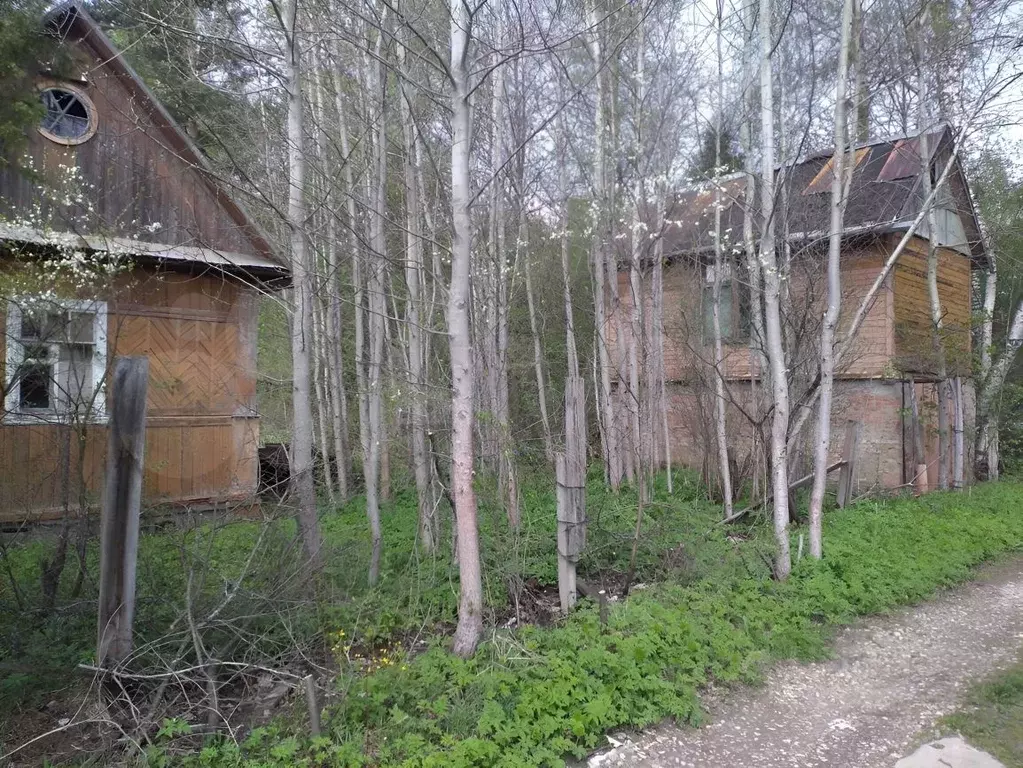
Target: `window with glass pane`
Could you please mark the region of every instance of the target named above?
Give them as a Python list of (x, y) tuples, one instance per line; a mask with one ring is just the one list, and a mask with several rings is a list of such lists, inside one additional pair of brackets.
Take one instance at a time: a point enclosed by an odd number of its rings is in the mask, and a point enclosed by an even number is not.
[[(720, 277), (720, 293), (719, 322), (722, 341), (726, 343), (740, 343), (749, 339), (750, 325), (750, 301), (748, 287), (743, 282), (735, 280), (731, 265), (726, 263), (722, 267)], [(702, 295), (703, 343), (708, 346), (713, 343), (714, 336), (713, 319), (715, 270), (713, 265), (706, 265)]]
[(44, 116), (40, 126), (45, 135), (57, 140), (61, 140), (67, 143), (78, 143), (89, 137), (91, 124), (90, 105), (85, 97), (68, 88), (50, 87), (42, 91), (41, 98), (44, 109)]
[(88, 416), (94, 420), (105, 419), (105, 405), (103, 401), (102, 380), (106, 357), (106, 306), (101, 302), (59, 301), (38, 302), (26, 301), (21, 305), (13, 301), (8, 308), (7, 370), (5, 405), (5, 421), (24, 421), (75, 416)]

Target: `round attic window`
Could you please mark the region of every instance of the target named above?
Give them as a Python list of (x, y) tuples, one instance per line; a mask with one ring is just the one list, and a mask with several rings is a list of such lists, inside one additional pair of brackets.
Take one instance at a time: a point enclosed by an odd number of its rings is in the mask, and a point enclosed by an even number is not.
[(41, 92), (41, 98), (45, 113), (39, 128), (40, 134), (55, 142), (68, 145), (80, 144), (92, 137), (96, 129), (96, 121), (95, 108), (86, 94), (77, 88), (63, 85), (45, 88)]

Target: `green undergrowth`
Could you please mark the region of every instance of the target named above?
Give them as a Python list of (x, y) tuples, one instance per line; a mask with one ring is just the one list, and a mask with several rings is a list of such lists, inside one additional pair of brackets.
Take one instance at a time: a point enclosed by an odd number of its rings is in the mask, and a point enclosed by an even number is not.
[[(382, 507), (384, 551), (380, 582), (372, 590), (367, 583), (370, 543), (363, 498), (355, 498), (339, 509), (324, 501), (320, 517), (325, 568), (314, 602), (300, 588), (294, 571), (300, 559), (291, 511), (267, 499), (262, 506), (266, 521), (194, 517), (160, 518), (158, 509), (145, 511), (139, 547), (135, 628), (138, 667), (176, 653), (187, 612), (197, 621), (215, 612), (217, 624), (203, 628), (210, 646), (267, 665), (287, 665), (296, 655), (331, 656), (338, 631), (364, 656), (386, 643), (413, 644), (417, 638), (446, 637), (457, 616), (458, 572), (451, 560), (450, 515), (443, 505), (439, 510), (441, 541), (436, 555), (426, 555), (417, 545), (417, 505), (414, 491), (400, 489)], [(48, 607), (41, 589), (43, 563), (53, 557), (53, 536), (36, 534), (8, 537), (0, 554), (0, 741), (5, 715), (46, 703), (67, 686), (69, 673), (77, 664), (94, 662), (98, 553), (95, 537), (87, 540), (84, 577), (76, 592), (79, 566), (72, 541), (57, 601)], [(555, 499), (552, 478), (540, 474), (522, 477), (522, 526), (513, 534), (496, 500), (496, 489), (483, 477), (478, 482), (486, 625), (504, 623), (514, 612), (515, 595), (556, 584)], [(676, 474), (672, 494), (668, 494), (664, 476), (658, 480), (654, 503), (647, 509), (637, 559), (637, 579), (682, 583), (739, 568), (766, 573), (762, 557), (751, 554), (744, 566), (722, 528), (715, 526), (719, 510), (705, 501), (703, 490), (689, 474)], [(599, 584), (626, 571), (636, 519), (636, 499), (633, 493), (609, 494), (596, 476), (588, 487), (589, 537), (579, 574)], [(767, 552), (766, 533), (752, 525), (744, 535)]]
[[(690, 475), (681, 474), (669, 495), (663, 476), (644, 514), (632, 597), (610, 604), (608, 627), (601, 627), (597, 607), (585, 601), (567, 621), (543, 621), (537, 600), (556, 598), (555, 501), (551, 479), (541, 475), (522, 478), (522, 526), (512, 534), (485, 478), (479, 481), (481, 542), (484, 561), (485, 640), (475, 658), (461, 661), (446, 651), (457, 610), (457, 570), (450, 561), (450, 518), (442, 509), (439, 553), (427, 556), (416, 545), (416, 502), (413, 492), (398, 492), (383, 508), (384, 552), (380, 584), (368, 587), (369, 538), (362, 499), (321, 511), (326, 569), (314, 600), (300, 590), (293, 571), (299, 559), (293, 524), (283, 509), (270, 521), (191, 519), (145, 533), (139, 542), (135, 667), (151, 670), (179, 653), (186, 628), (185, 606), (218, 656), (286, 668), (312, 656), (340, 670), (324, 721), (324, 736), (310, 741), (301, 711), (255, 731), (240, 744), (210, 743), (186, 756), (182, 729), (171, 721), (147, 756), (148, 763), (224, 766), (553, 766), (598, 744), (609, 728), (647, 725), (667, 717), (699, 722), (698, 691), (705, 683), (754, 682), (772, 659), (823, 657), (831, 628), (854, 617), (922, 599), (936, 589), (968, 578), (974, 564), (1023, 546), (1023, 484), (986, 484), (959, 494), (865, 503), (826, 516), (824, 562), (801, 561), (784, 585), (770, 579), (771, 529), (760, 519), (720, 527), (720, 512)], [(81, 586), (74, 591), (78, 562), (72, 552), (55, 606), (44, 606), (40, 589), (41, 562), (52, 554), (52, 540), (8, 540), (0, 562), (0, 723), (60, 695), (77, 663), (93, 661), (98, 556), (90, 539)], [(587, 490), (588, 537), (579, 575), (592, 586), (620, 589), (636, 524), (636, 498), (630, 493), (612, 494), (593, 476)], [(520, 624), (508, 630), (517, 607)]]
[(1013, 666), (992, 676), (976, 685), (969, 693), (963, 706), (956, 712), (944, 718), (939, 724), (939, 728), (945, 732), (961, 734), (970, 744), (991, 753), (1009, 768), (1023, 768), (1023, 656)]
[(961, 494), (933, 494), (922, 499), (864, 503), (826, 516), (824, 562), (799, 561), (790, 580), (780, 584), (753, 570), (763, 540), (717, 533), (701, 538), (721, 561), (693, 580), (694, 564), (684, 579), (661, 581), (612, 606), (607, 627), (601, 627), (596, 606), (585, 603), (559, 626), (490, 631), (475, 658), (463, 661), (448, 654), (439, 638), (429, 650), (370, 674), (342, 674), (337, 681), (341, 700), (326, 712), (326, 735), (309, 741), (295, 723), (258, 729), (242, 743), (211, 745), (185, 761), (194, 765), (239, 766), (329, 765), (441, 768), (559, 766), (567, 754), (579, 756), (600, 743), (606, 730), (621, 726), (643, 727), (669, 716), (687, 723), (699, 723), (698, 691), (704, 684), (754, 683), (768, 662), (782, 658), (817, 659), (827, 655), (830, 630), (858, 616), (912, 603), (968, 578), (975, 564), (1023, 546), (1023, 485), (1007, 483), (981, 486)]

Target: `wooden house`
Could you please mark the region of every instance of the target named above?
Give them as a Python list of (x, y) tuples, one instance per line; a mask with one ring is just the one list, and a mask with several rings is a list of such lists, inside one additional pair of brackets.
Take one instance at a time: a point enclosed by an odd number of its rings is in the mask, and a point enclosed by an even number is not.
[[(964, 432), (972, 430), (974, 408), (971, 372), (971, 280), (973, 272), (987, 267), (987, 258), (965, 175), (953, 152), (953, 131), (943, 126), (926, 134), (930, 180), (938, 180), (950, 159), (955, 164), (936, 197), (935, 232), (930, 231), (926, 217), (881, 288), (850, 351), (837, 373), (832, 451), (838, 459), (846, 421), (862, 424), (856, 488), (893, 488), (912, 482), (919, 464), (927, 464), (931, 488), (937, 480), (936, 363), (926, 276), (929, 245), (933, 241), (939, 256), (938, 280), (943, 316), (943, 340), (949, 375), (961, 379)], [(677, 192), (663, 214), (663, 225), (656, 228), (664, 258), (663, 317), (669, 429), (673, 460), (709, 471), (714, 463), (712, 372), (712, 314), (715, 186), (710, 183)], [(791, 376), (794, 413), (818, 371), (820, 322), (823, 315), (833, 152), (828, 152), (780, 169), (777, 174), (779, 261), (787, 266), (784, 324)], [(842, 310), (839, 339), (891, 253), (919, 215), (925, 198), (919, 135), (869, 142), (857, 147), (845, 218), (842, 254)], [(749, 473), (755, 429), (747, 415), (750, 401), (761, 380), (752, 332), (749, 282), (746, 277), (743, 235), (747, 182), (741, 173), (720, 181), (725, 255), (721, 320), (725, 351), (723, 369), (729, 402), (728, 427), (737, 474)], [(632, 311), (629, 275), (619, 274), (619, 318)], [(759, 228), (760, 200), (748, 204)], [(628, 322), (615, 322), (613, 328), (629, 333)], [(914, 394), (919, 418), (911, 419)]]
[(258, 228), (217, 179), (203, 157), (81, 5), (72, 2), (52, 11), (47, 20), (74, 62), (71, 74), (40, 74), (37, 85), (44, 110), (42, 121), (29, 137), (23, 170), (0, 169), (0, 245), (3, 294), (3, 409), (0, 424), (0, 523), (61, 517), (94, 509), (101, 493), (106, 447), (106, 405), (118, 395), (107, 388), (108, 372), (115, 355), (146, 355), (149, 359), (144, 497), (147, 504), (222, 505), (249, 501), (256, 495), (259, 416), (255, 401), (258, 292), (286, 284), (290, 273)]

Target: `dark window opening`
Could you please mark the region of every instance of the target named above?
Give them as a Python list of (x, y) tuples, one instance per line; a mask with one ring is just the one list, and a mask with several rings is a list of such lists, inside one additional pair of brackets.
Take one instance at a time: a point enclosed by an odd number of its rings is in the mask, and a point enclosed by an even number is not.
[(31, 362), (23, 365), (20, 381), (20, 407), (24, 409), (49, 409), (51, 405), (51, 394), (52, 368), (48, 363), (40, 362)]

